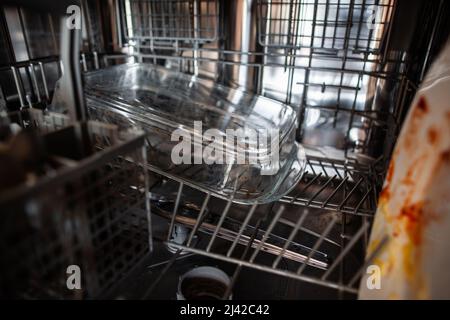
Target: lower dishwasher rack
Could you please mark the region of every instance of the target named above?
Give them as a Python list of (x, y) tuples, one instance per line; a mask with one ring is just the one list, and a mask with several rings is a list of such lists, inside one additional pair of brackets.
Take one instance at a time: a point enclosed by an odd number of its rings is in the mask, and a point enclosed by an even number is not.
[[(287, 196), (275, 203), (246, 205), (235, 204), (232, 199), (221, 198), (186, 181), (150, 166), (150, 190), (154, 243), (162, 248), (162, 255), (154, 253), (140, 271), (129, 278), (135, 280), (127, 283), (145, 283), (145, 287), (132, 293), (130, 297), (146, 299), (162, 298), (161, 293), (167, 294), (167, 283), (173, 284), (173, 295), (164, 298), (175, 298), (176, 286), (172, 276), (177, 277), (189, 264), (188, 260), (194, 259), (193, 266), (201, 264), (220, 265), (231, 274), (231, 285), (222, 299), (229, 299), (235, 285), (245, 280), (241, 274), (256, 272), (263, 274), (258, 280), (262, 282), (276, 277), (275, 283), (282, 281), (294, 281), (300, 286), (304, 285), (331, 290), (333, 298), (355, 298), (358, 293), (359, 280), (372, 259), (364, 259), (373, 216), (377, 203), (377, 197), (382, 181), (376, 171), (376, 162), (370, 165), (354, 161), (333, 159), (315, 150), (309, 150), (306, 170), (299, 185)], [(131, 288), (114, 292), (119, 296)], [(239, 298), (233, 293), (233, 298)]]

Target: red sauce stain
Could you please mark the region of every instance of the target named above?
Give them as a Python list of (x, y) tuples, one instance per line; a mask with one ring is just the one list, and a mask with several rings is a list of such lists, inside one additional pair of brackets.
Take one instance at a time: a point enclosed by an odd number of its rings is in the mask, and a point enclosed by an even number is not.
[(414, 141), (412, 136), (410, 136), (414, 134), (415, 133), (410, 133), (405, 136), (404, 145), (406, 150), (410, 150), (412, 148), (413, 144)]
[(426, 161), (427, 156), (426, 155), (422, 155), (413, 162), (407, 172), (406, 175), (401, 182), (406, 185), (409, 186), (413, 186), (420, 175), (421, 174), (423, 165)]
[(408, 150), (414, 148), (416, 141), (416, 136), (421, 125), (423, 116), (429, 111), (429, 108), (425, 97), (421, 97), (418, 102), (416, 106), (412, 110), (412, 117), (408, 126), (408, 132), (405, 134), (404, 141), (405, 148)]
[(424, 202), (420, 202), (413, 204), (409, 204), (410, 200), (409, 199), (405, 201), (405, 204), (401, 210), (398, 219), (405, 220), (405, 226), (408, 237), (417, 250), (422, 243), (424, 232), (428, 225), (433, 221), (438, 222), (440, 219), (438, 214), (432, 211), (428, 204), (426, 207)]
[(380, 196), (379, 202), (382, 203), (387, 203), (390, 199), (390, 193), (389, 186), (387, 186), (381, 191)]
[(380, 202), (388, 202), (390, 198), (390, 190), (389, 188), (393, 178), (395, 170), (395, 163), (394, 159), (393, 159), (390, 164), (387, 175), (386, 179), (386, 183), (384, 188), (383, 189), (380, 194)]
[(426, 101), (425, 97), (421, 97), (417, 105), (416, 106), (413, 110), (412, 125), (410, 126), (411, 130), (415, 129), (420, 127), (421, 126), (416, 126), (421, 124), (420, 122), (422, 117), (428, 113), (429, 109), (428, 105)]
[(413, 186), (415, 184), (415, 180), (413, 178), (413, 174), (411, 170), (407, 173), (406, 177), (402, 180), (402, 182), (403, 184), (409, 186)]
[(439, 138), (439, 134), (437, 130), (433, 128), (430, 128), (428, 131), (428, 139), (429, 143), (433, 145), (436, 144)]
[(449, 164), (450, 164), (450, 150), (448, 150), (444, 152), (441, 155), (441, 159), (445, 162)]
[[(405, 177), (402, 181), (403, 184), (411, 186), (410, 193), (405, 200), (397, 218), (405, 222), (405, 230), (412, 245), (416, 247), (420, 246), (422, 243), (424, 232), (428, 224), (432, 221), (437, 221), (439, 216), (432, 212), (429, 205), (426, 206), (424, 201), (412, 204), (411, 198), (416, 180), (420, 180), (420, 176), (422, 172), (422, 166), (426, 161), (427, 155), (423, 155), (415, 160), (411, 165)], [(419, 249), (418, 254), (421, 253)]]
[(425, 97), (421, 97), (418, 103), (417, 108), (419, 110), (424, 113), (427, 113), (429, 109)]
[(393, 175), (394, 177), (395, 167), (395, 162), (396, 161), (392, 160), (390, 165), (389, 168), (387, 176), (387, 182), (389, 185), (392, 181)]
[(423, 231), (426, 225), (425, 218), (423, 212), (423, 203), (408, 205), (402, 208), (399, 217), (401, 219), (406, 219), (406, 230), (410, 239), (414, 245), (419, 245), (422, 243)]

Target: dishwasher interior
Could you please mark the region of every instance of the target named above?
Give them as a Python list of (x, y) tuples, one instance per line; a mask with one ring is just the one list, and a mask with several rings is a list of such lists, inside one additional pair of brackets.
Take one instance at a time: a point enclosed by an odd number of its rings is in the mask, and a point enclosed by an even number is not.
[[(51, 162), (58, 173), (33, 178), (34, 183), (10, 190), (5, 180), (0, 187), (1, 239), (0, 296), (9, 298), (118, 299), (179, 299), (216, 285), (216, 294), (201, 298), (234, 299), (357, 299), (360, 279), (375, 256), (365, 257), (371, 228), (392, 152), (410, 104), (428, 68), (450, 35), (450, 5), (447, 1), (359, 0), (84, 0), (58, 4), (23, 1), (8, 1), (0, 7), (0, 113), (3, 118), (42, 137), (47, 149), (53, 151)], [(207, 166), (184, 165), (161, 168), (150, 164), (157, 147), (140, 125), (123, 128), (117, 115), (108, 112), (108, 90), (103, 98), (90, 89), (90, 78), (133, 65), (151, 65), (230, 89), (227, 98), (233, 105), (246, 107), (247, 95), (258, 95), (290, 107), (295, 118), (295, 139), (305, 151), (304, 167), (296, 185), (264, 201), (247, 196), (245, 201), (238, 201), (238, 195), (248, 195), (247, 181), (256, 178), (243, 172), (230, 178), (225, 193), (195, 182)], [(208, 284), (185, 276), (188, 272), (206, 266), (217, 277), (220, 271), (226, 274), (227, 284), (217, 290), (217, 278)], [(80, 266), (82, 276), (80, 288), (73, 290), (66, 286), (69, 266)], [(78, 38), (64, 38), (65, 20), (74, 16)], [(85, 106), (87, 115), (78, 117), (81, 109), (74, 108), (78, 120), (97, 120), (73, 122), (67, 106)], [(30, 149), (31, 159), (42, 160), (38, 149)], [(65, 7), (59, 14), (52, 6)], [(77, 13), (82, 17), (77, 28)], [(283, 182), (290, 179), (289, 171)]]

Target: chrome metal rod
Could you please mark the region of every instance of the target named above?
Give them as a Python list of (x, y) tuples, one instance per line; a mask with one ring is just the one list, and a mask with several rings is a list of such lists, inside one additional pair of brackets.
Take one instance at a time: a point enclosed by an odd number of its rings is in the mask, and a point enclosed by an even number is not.
[[(247, 63), (228, 61), (219, 61), (219, 60), (202, 57), (196, 59), (200, 62), (209, 62), (218, 64), (246, 66), (255, 68), (259, 69), (264, 67), (268, 68), (285, 67), (284, 64), (275, 63), (271, 63), (263, 65), (256, 63)], [(129, 55), (140, 59), (144, 58), (163, 59), (167, 59), (188, 61), (192, 61), (195, 59), (193, 57), (183, 56), (172, 56), (157, 54), (147, 54), (149, 53), (141, 54), (133, 53)], [(351, 74), (361, 74), (378, 78), (383, 79), (392, 78), (397, 81), (397, 78), (387, 74), (379, 73), (381, 72), (364, 71), (353, 69), (346, 69), (344, 73)], [(319, 71), (342, 72), (342, 69), (337, 68), (323, 67), (317, 67), (301, 66), (295, 65), (297, 66), (286, 66), (287, 69), (303, 70), (308, 71), (312, 70)]]
[(280, 254), (274, 262), (272, 266), (273, 268), (277, 268), (278, 265), (281, 260), (282, 257), (285, 253), (289, 246), (292, 242), (294, 238), (297, 234), (299, 230), (299, 229), (303, 224), (305, 220), (309, 214), (309, 210), (305, 210), (305, 212), (299, 219), (296, 225), (292, 231), (283, 248)]
[[(321, 236), (322, 235), (318, 233), (302, 227), (300, 229), (301, 231), (306, 233), (317, 238), (320, 238)], [(295, 224), (292, 222), (288, 220), (284, 219), (280, 219), (280, 223), (281, 223), (288, 226), (295, 227)], [(325, 241), (336, 246), (340, 247), (340, 244), (335, 241), (331, 240), (332, 239), (325, 238), (324, 241)]]
[[(309, 188), (319, 179), (321, 178), (323, 173), (320, 173), (314, 177), (307, 185), (303, 187), (299, 194), (302, 194)], [(292, 199), (292, 203), (296, 201), (297, 199), (297, 197), (296, 197)]]
[[(237, 236), (237, 232), (228, 229), (220, 228), (220, 229), (216, 237), (226, 241), (233, 242)], [(287, 249), (283, 257), (290, 260), (300, 263), (305, 263), (307, 256)], [(262, 246), (261, 250), (269, 254), (277, 256), (281, 254), (283, 248), (266, 242)], [(195, 225), (196, 219), (178, 216), (175, 222), (191, 228)], [(199, 226), (199, 231), (211, 236), (216, 229), (216, 226), (208, 223), (204, 223)], [(316, 259), (311, 259), (308, 263), (311, 266), (320, 269), (325, 270), (329, 267), (327, 263)], [(238, 243), (239, 245), (248, 246), (250, 239), (250, 237), (246, 235), (242, 235)], [(262, 240), (255, 239), (252, 244), (252, 248), (257, 249)], [(311, 249), (293, 242), (293, 245), (300, 246), (309, 252)], [(164, 214), (163, 212), (162, 216), (169, 219), (169, 214)], [(320, 254), (326, 257), (324, 253), (317, 251), (314, 253)], [(171, 246), (177, 243), (169, 242)]]
[[(246, 257), (251, 248), (252, 247), (258, 233), (260, 226), (262, 222), (262, 219), (259, 219), (252, 235), (249, 242), (241, 256), (241, 260), (245, 260)], [(242, 265), (238, 265), (235, 270), (235, 271), (231, 280), (231, 284), (228, 287), (223, 297), (224, 300), (228, 299), (230, 296), (233, 288), (242, 269)]]
[[(283, 242), (283, 243), (287, 241), (287, 238), (285, 238), (275, 234), (271, 234), (269, 238), (271, 240), (273, 240), (279, 242)], [(292, 246), (303, 249), (309, 251), (312, 249), (308, 247), (297, 242), (294, 242), (294, 240), (291, 244)], [(249, 231), (251, 231), (255, 229), (255, 227), (248, 225), (247, 227)], [(316, 252), (319, 254), (325, 257), (327, 256), (325, 253), (321, 252)], [(293, 224), (289, 226), (293, 228), (296, 226)], [(300, 228), (299, 230), (306, 229), (301, 227)], [(281, 223), (283, 219), (280, 219), (279, 222)], [(228, 221), (232, 221), (232, 219), (228, 219)], [(241, 224), (240, 221), (239, 224)]]
[[(198, 0), (194, 0), (193, 3), (194, 19), (193, 23), (194, 33), (194, 38), (197, 39), (199, 38), (199, 11), (198, 4), (199, 6)], [(194, 49), (193, 53), (194, 63), (194, 75), (198, 77), (199, 71), (199, 64), (198, 60), (199, 54), (198, 49), (199, 45), (197, 41), (194, 40)]]
[(188, 248), (190, 246), (197, 231), (200, 225), (203, 221), (205, 215), (206, 209), (210, 199), (210, 193), (207, 193), (207, 196), (206, 196), (201, 208), (199, 215), (193, 229), (192, 230), (188, 240), (187, 244)]
[[(152, 265), (147, 266), (146, 269), (150, 269), (157, 268), (157, 267), (165, 265), (171, 262), (172, 261), (172, 257), (171, 259), (164, 261), (156, 263)], [(188, 254), (177, 257), (176, 261), (182, 260), (193, 256), (196, 254), (190, 253)]]
[(45, 97), (48, 102), (50, 101), (50, 96), (48, 86), (47, 79), (45, 71), (44, 64), (41, 62), (39, 62), (39, 67), (42, 80), (42, 82), (44, 90)]
[(331, 162), (331, 165), (339, 177), (340, 180), (343, 180), (343, 176), (342, 178), (340, 171), (338, 170), (333, 162)]
[(349, 177), (347, 176), (346, 176), (339, 185), (333, 192), (326, 200), (327, 201), (323, 202), (323, 209), (326, 206), (337, 193), (342, 186), (348, 181)]
[(81, 58), (83, 69), (83, 71), (86, 72), (88, 71), (86, 57), (85, 53), (83, 53), (81, 54)]
[(19, 99), (21, 108), (26, 106), (25, 99), (23, 91), (23, 89), (21, 81), (17, 68), (13, 67), (11, 67), (16, 87), (18, 94)]
[(142, 300), (143, 300), (147, 299), (160, 282), (161, 281), (172, 266), (179, 258), (183, 250), (183, 248), (179, 248), (175, 254), (173, 255), (171, 259), (166, 265), (157, 278), (152, 284), (149, 289), (145, 292), (141, 299)]
[(222, 211), (221, 217), (218, 224), (217, 225), (213, 234), (212, 238), (211, 238), (206, 250), (207, 252), (211, 252), (210, 251), (217, 235), (224, 222), (230, 208), (233, 202), (233, 198), (231, 198), (228, 202), (223, 212)]
[[(306, 169), (302, 174), (300, 181), (300, 182), (304, 180), (302, 179), (306, 178), (304, 177), (309, 174), (309, 173)], [(290, 202), (290, 203), (294, 203), (297, 198), (294, 196), (293, 196)]]
[(95, 50), (93, 53), (94, 61), (94, 66), (96, 70), (100, 69), (99, 62), (98, 54)]
[(333, 217), (332, 221), (329, 224), (315, 244), (312, 249), (306, 260), (302, 266), (300, 266), (297, 272), (298, 275), (302, 274), (302, 273), (306, 267), (309, 263), (314, 253), (318, 251), (323, 242), (329, 234), (334, 227), (338, 219), (337, 217)]
[(61, 18), (61, 56), (62, 74), (60, 91), (63, 92), (60, 103), (68, 112), (72, 121), (85, 121), (87, 118), (87, 111), (83, 86), (79, 55), (80, 49), (80, 44), (81, 30), (66, 28), (66, 18)]
[(365, 179), (361, 178), (348, 194), (339, 206), (339, 210), (343, 208), (345, 204), (355, 192), (357, 190), (360, 185), (364, 180)]
[[(150, 199), (149, 191), (150, 189), (149, 178), (149, 174), (148, 170), (146, 170), (145, 166), (142, 166), (142, 169), (144, 177), (144, 181), (145, 189), (144, 194), (145, 194), (144, 198), (147, 215), (148, 240), (149, 246), (149, 251), (152, 252), (153, 250), (153, 244), (152, 221), (152, 217)], [(141, 151), (143, 164), (147, 163), (147, 150), (146, 146), (143, 146)]]
[(354, 212), (357, 213), (361, 207), (367, 199), (371, 192), (372, 192), (373, 186), (371, 186), (364, 196), (361, 199), (361, 200), (355, 208)]
[(227, 257), (230, 257), (232, 254), (235, 248), (243, 233), (247, 227), (249, 223), (255, 212), (258, 205), (255, 203), (251, 208), (244, 221), (240, 229), (236, 238), (233, 242), (227, 253)]
[(325, 273), (321, 278), (321, 280), (325, 281), (328, 277), (334, 270), (339, 263), (344, 259), (347, 254), (353, 247), (364, 233), (366, 230), (370, 225), (370, 224), (366, 222), (353, 237), (347, 245), (342, 251), (331, 266)]
[(296, 205), (296, 206), (312, 208), (320, 209), (324, 209), (332, 211), (335, 211), (348, 214), (353, 216), (373, 218), (374, 214), (374, 210), (365, 209), (361, 209), (357, 212), (355, 212), (354, 208), (349, 206), (344, 207), (340, 209), (337, 204), (328, 204), (323, 208), (323, 202), (317, 200), (312, 202), (307, 206), (308, 199), (298, 199), (292, 203), (292, 197), (284, 197), (278, 201), (283, 204)]
[(167, 240), (169, 241), (171, 237), (173, 230), (177, 212), (178, 210), (180, 200), (183, 189), (184, 184), (182, 182), (179, 184), (179, 188), (178, 190), (175, 204), (172, 215), (171, 220), (170, 226), (169, 228), (169, 232), (167, 236)]
[(360, 269), (354, 276), (349, 283), (348, 287), (353, 287), (356, 282), (361, 276), (366, 268), (371, 265), (388, 243), (390, 238), (386, 237), (378, 244), (378, 245), (372, 254), (367, 258), (365, 263), (364, 264)]
[(255, 251), (252, 256), (250, 260), (251, 263), (253, 263), (258, 254), (272, 232), (276, 224), (282, 215), (286, 207), (282, 206), (281, 206), (278, 210), (275, 216), (265, 233), (263, 237)]
[(325, 190), (328, 186), (337, 176), (336, 175), (332, 177), (311, 197), (310, 198), (307, 204), (308, 207), (317, 197), (320, 194)]
[(171, 243), (171, 246), (190, 252), (200, 255), (223, 261), (231, 263), (248, 267), (252, 269), (270, 273), (277, 275), (310, 283), (350, 293), (354, 294), (358, 294), (358, 290), (334, 283), (330, 281), (324, 281), (320, 279), (315, 278), (303, 275), (299, 275), (285, 270), (275, 269), (268, 267), (230, 257), (226, 257), (223, 255), (212, 253), (210, 252), (208, 253), (201, 249), (187, 248), (181, 245)]
[(36, 76), (34, 63), (29, 65), (29, 70), (31, 77), (32, 82), (35, 90), (36, 97), (38, 102), (41, 102), (41, 96), (39, 87)]

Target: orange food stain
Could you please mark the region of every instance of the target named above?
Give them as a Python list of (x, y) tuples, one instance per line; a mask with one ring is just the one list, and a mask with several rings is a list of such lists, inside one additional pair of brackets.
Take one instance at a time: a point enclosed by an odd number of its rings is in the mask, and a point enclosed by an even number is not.
[(389, 201), (390, 197), (390, 191), (389, 187), (392, 181), (394, 175), (395, 169), (395, 163), (394, 159), (393, 159), (390, 164), (387, 175), (386, 179), (386, 183), (385, 186), (382, 191), (381, 191), (379, 200), (381, 203), (385, 203)]
[(410, 244), (405, 244), (402, 248), (403, 254), (402, 252), (403, 258), (403, 268), (406, 275), (409, 280), (413, 279), (416, 273), (416, 258), (415, 260), (416, 255), (414, 254), (413, 254), (415, 250), (414, 246)]
[(406, 206), (401, 209), (399, 216), (400, 219), (404, 219), (406, 224), (406, 231), (410, 239), (414, 245), (420, 245), (422, 241), (423, 232), (426, 222), (424, 218), (423, 209), (423, 204), (419, 203), (420, 204), (415, 204)]
[(417, 107), (417, 110), (419, 110), (424, 113), (428, 112), (429, 109), (425, 97), (422, 96), (419, 100)]
[(406, 176), (402, 181), (403, 184), (410, 186), (414, 185), (415, 182), (413, 178), (413, 169), (411, 168), (408, 172)]
[(405, 177), (401, 181), (404, 185), (409, 186), (414, 186), (419, 177), (422, 172), (422, 169), (423, 165), (426, 161), (427, 156), (428, 155), (424, 154), (415, 159), (408, 170)]
[(450, 150), (448, 150), (444, 152), (441, 155), (441, 159), (447, 163), (450, 164)]
[(382, 203), (387, 203), (389, 201), (390, 197), (390, 192), (388, 184), (385, 188), (383, 188), (382, 192), (381, 190), (379, 202)]
[(411, 121), (409, 127), (408, 133), (405, 136), (404, 144), (406, 149), (409, 150), (414, 147), (416, 141), (416, 137), (418, 128), (421, 128), (422, 117), (428, 113), (429, 109), (427, 102), (425, 97), (421, 97), (415, 108), (413, 108)]
[(387, 178), (388, 185), (389, 184), (393, 181), (392, 180), (394, 174), (395, 166), (395, 162), (393, 159), (392, 161), (389, 168)]
[(425, 209), (424, 202), (420, 202), (412, 204), (409, 204), (409, 200), (406, 200), (404, 205), (399, 214), (397, 218), (404, 221), (405, 230), (408, 237), (413, 245), (417, 247), (421, 245), (423, 237), (424, 231), (430, 222), (439, 220), (439, 215), (433, 212), (429, 209)]
[(435, 128), (430, 128), (428, 131), (428, 139), (429, 143), (435, 145), (439, 138), (439, 135)]

